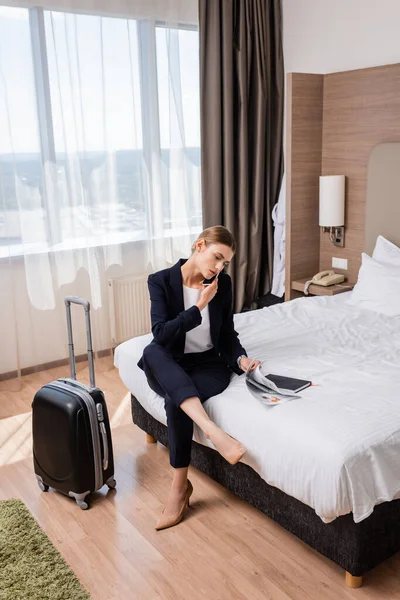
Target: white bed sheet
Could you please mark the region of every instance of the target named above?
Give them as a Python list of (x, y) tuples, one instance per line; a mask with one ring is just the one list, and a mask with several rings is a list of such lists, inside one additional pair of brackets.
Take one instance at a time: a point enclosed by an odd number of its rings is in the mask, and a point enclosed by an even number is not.
[[(264, 371), (313, 380), (316, 385), (301, 392), (301, 398), (280, 406), (267, 407), (259, 403), (247, 390), (243, 376), (233, 375), (230, 385), (223, 393), (208, 400), (204, 406), (211, 418), (221, 427), (244, 444), (248, 451), (242, 460), (253, 468), (265, 481), (313, 508), (323, 521), (329, 522), (341, 515), (353, 512), (354, 521), (359, 522), (369, 516), (376, 504), (400, 497), (400, 318), (389, 317), (348, 305), (349, 292), (335, 297), (303, 298), (271, 307), (236, 315), (234, 322), (249, 356), (262, 360)], [(152, 335), (147, 335), (124, 342), (115, 351), (115, 362), (124, 383), (153, 417), (166, 424), (164, 401), (148, 387), (145, 374), (135, 365)], [(212, 445), (195, 426), (194, 439), (204, 445)]]

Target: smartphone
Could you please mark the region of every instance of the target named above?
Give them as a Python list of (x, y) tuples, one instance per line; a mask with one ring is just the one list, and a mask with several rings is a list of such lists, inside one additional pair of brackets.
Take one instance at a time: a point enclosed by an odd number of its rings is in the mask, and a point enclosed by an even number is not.
[(215, 279), (218, 279), (218, 277), (221, 271), (215, 275), (215, 276), (210, 279), (204, 279), (202, 283), (202, 285), (207, 286), (213, 283)]

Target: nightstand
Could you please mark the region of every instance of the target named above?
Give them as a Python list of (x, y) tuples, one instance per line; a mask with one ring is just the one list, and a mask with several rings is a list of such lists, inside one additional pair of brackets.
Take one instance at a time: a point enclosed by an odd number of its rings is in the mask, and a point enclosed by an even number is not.
[[(345, 281), (344, 283), (328, 286), (320, 286), (313, 284), (309, 285), (308, 293), (309, 295), (322, 296), (332, 296), (341, 293), (353, 290), (354, 285)], [(292, 282), (292, 289), (300, 292), (304, 292), (304, 287), (306, 282), (313, 278), (311, 276), (310, 278), (300, 279)]]

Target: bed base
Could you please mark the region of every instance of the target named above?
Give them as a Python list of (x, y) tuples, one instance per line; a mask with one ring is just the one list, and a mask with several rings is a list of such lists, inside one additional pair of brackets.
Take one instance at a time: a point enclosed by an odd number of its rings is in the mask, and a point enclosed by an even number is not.
[[(361, 587), (363, 574), (400, 550), (400, 499), (378, 505), (369, 517), (356, 524), (350, 514), (339, 517), (327, 525), (318, 517), (313, 509), (278, 489), (269, 485), (250, 467), (242, 463), (232, 466), (220, 456), (218, 452), (193, 441), (192, 446), (191, 464), (271, 518), (310, 546), (342, 567), (346, 572), (346, 584), (351, 587)], [(168, 447), (167, 427), (152, 417), (132, 394), (131, 398), (133, 423), (146, 432), (146, 439), (150, 444), (158, 441)]]

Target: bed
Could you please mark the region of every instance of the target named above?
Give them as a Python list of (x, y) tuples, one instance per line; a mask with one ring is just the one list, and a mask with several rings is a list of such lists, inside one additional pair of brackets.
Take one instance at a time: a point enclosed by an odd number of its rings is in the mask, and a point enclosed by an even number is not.
[[(244, 378), (234, 374), (227, 390), (207, 401), (204, 406), (211, 418), (221, 427), (244, 444), (248, 451), (239, 464), (232, 466), (222, 459), (199, 429), (195, 426), (192, 464), (265, 513), (301, 539), (345, 569), (347, 583), (355, 587), (361, 585), (362, 575), (400, 549), (400, 413), (398, 406), (400, 399), (400, 319), (350, 305), (352, 291), (332, 297), (301, 298), (291, 302), (235, 315), (235, 326), (249, 355), (261, 359), (265, 371), (312, 380), (315, 385), (301, 392), (301, 398), (280, 406), (265, 406), (247, 391)], [(123, 381), (131, 392), (133, 421), (147, 434), (168, 446), (164, 401), (148, 387), (144, 374), (136, 365), (144, 347), (151, 340), (151, 334), (127, 341), (115, 349), (115, 364)]]

